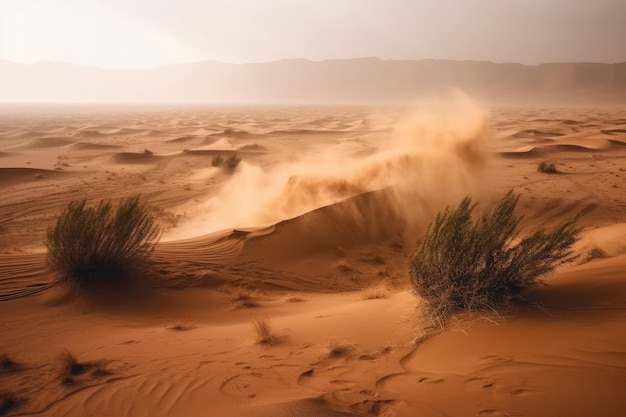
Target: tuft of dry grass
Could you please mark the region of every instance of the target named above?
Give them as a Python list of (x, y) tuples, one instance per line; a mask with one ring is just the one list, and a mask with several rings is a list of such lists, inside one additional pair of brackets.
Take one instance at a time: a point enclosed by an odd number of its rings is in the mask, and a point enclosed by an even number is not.
[(113, 373), (108, 369), (108, 365), (113, 361), (110, 360), (102, 359), (86, 362), (80, 362), (76, 354), (68, 350), (64, 351), (58, 355), (59, 369), (59, 377), (63, 385), (72, 385), (77, 383), (79, 379), (83, 379), (89, 375), (95, 378), (106, 376)]
[(328, 351), (328, 356), (339, 356), (351, 351), (356, 350), (356, 345), (347, 343), (342, 343), (337, 340), (333, 338), (329, 340), (327, 345)]
[(383, 283), (378, 284), (363, 289), (360, 293), (360, 298), (364, 300), (379, 299), (384, 299), (389, 297), (389, 291), (388, 287)]
[(166, 329), (170, 330), (179, 331), (186, 331), (195, 328), (195, 324), (187, 322), (178, 320), (166, 325)]
[(0, 415), (2, 415), (21, 404), (23, 401), (23, 399), (19, 397), (15, 391), (10, 389), (0, 389)]
[(6, 353), (1, 353), (0, 356), (0, 369), (2, 369), (6, 370), (15, 368), (18, 364), (11, 356)]
[(548, 163), (544, 161), (543, 161), (538, 164), (537, 169), (538, 172), (547, 173), (553, 174), (560, 173), (560, 172), (556, 167), (554, 163)]
[(251, 321), (252, 327), (254, 334), (256, 344), (264, 344), (273, 345), (278, 344), (278, 336), (275, 331), (272, 327), (269, 318), (253, 318)]
[(348, 264), (344, 262), (341, 262), (337, 264), (337, 269), (342, 272), (349, 272), (353, 271), (353, 268), (348, 265)]
[(607, 252), (603, 249), (597, 246), (593, 246), (588, 252), (585, 262), (588, 262), (592, 260), (602, 258), (606, 258), (609, 256)]
[(66, 350), (58, 355), (59, 369), (59, 374), (61, 381), (64, 385), (70, 385), (75, 383), (75, 376), (85, 373), (89, 368), (89, 364), (79, 362), (77, 355), (72, 352)]
[(97, 360), (90, 363), (91, 367), (91, 375), (95, 377), (101, 377), (106, 376), (112, 374), (112, 373), (108, 368), (107, 370), (108, 365), (110, 362), (109, 360), (99, 359), (101, 360)]
[(291, 293), (293, 294), (289, 294), (285, 297), (285, 301), (288, 302), (296, 303), (297, 302), (302, 302), (306, 300), (299, 294), (297, 293)]
[(259, 306), (258, 300), (258, 296), (251, 291), (244, 289), (240, 289), (235, 292), (231, 294), (231, 299), (230, 297), (231, 302), (235, 303), (238, 308), (250, 308)]

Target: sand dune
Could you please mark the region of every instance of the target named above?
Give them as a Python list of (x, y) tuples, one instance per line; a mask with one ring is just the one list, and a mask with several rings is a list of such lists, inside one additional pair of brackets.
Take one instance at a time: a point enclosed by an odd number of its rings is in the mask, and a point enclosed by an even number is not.
[(32, 139), (23, 144), (13, 148), (14, 149), (35, 149), (46, 148), (61, 147), (73, 144), (76, 141), (71, 138), (63, 137), (45, 137), (41, 138)]
[(57, 177), (64, 174), (58, 171), (32, 168), (0, 168), (0, 186), (18, 185), (27, 181), (39, 181), (46, 179)]
[(82, 150), (99, 150), (114, 149), (118, 149), (123, 146), (109, 144), (99, 143), (77, 142), (70, 144), (71, 149)]
[[(0, 113), (0, 188), (3, 194), (0, 204), (0, 354), (9, 354), (19, 366), (0, 369), (0, 389), (13, 389), (24, 401), (5, 415), (141, 415), (194, 417), (207, 414), (237, 417), (301, 416), (322, 417), (447, 415), (620, 416), (626, 408), (626, 343), (623, 330), (626, 317), (626, 213), (625, 118), (623, 110), (494, 109), (489, 112), (462, 98), (450, 105), (416, 109), (312, 108), (162, 108), (101, 110), (73, 108), (40, 110)], [(407, 258), (437, 210), (469, 193), (486, 209), (510, 188), (521, 194), (522, 234), (542, 225), (552, 225), (584, 209), (582, 238), (575, 247), (579, 260), (554, 272), (533, 294), (531, 303), (509, 313), (484, 312), (456, 317), (447, 327), (423, 340), (423, 326), (416, 311), (420, 301), (407, 286)], [(155, 207), (165, 234), (152, 255), (152, 270), (134, 276), (135, 285), (79, 294), (56, 282), (45, 263), (45, 231), (69, 200), (129, 197), (138, 193)], [(80, 361), (101, 363), (107, 371), (78, 374), (73, 385), (61, 383), (57, 355), (66, 348), (76, 353)], [(277, 345), (255, 345), (250, 323), (252, 317), (269, 317), (277, 335)], [(213, 156), (236, 153), (243, 159), (234, 170), (212, 167)], [(554, 163), (560, 176), (537, 171), (539, 162)], [(386, 298), (367, 299), (365, 288), (382, 288)]]

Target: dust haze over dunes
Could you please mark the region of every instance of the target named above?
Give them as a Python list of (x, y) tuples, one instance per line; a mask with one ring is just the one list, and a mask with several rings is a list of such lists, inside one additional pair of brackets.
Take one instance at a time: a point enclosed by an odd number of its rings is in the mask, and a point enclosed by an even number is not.
[[(626, 111), (618, 108), (489, 108), (460, 93), (408, 107), (294, 106), (7, 106), (0, 108), (0, 356), (0, 387), (5, 415), (147, 415), (193, 417), (209, 414), (237, 417), (292, 416), (387, 416), (446, 415), (619, 416), (626, 407), (622, 392), (626, 382), (625, 324), (626, 202)], [(407, 260), (429, 221), (446, 205), (471, 194), (485, 210), (511, 188), (521, 194), (522, 234), (584, 211), (582, 238), (574, 248), (580, 260), (556, 271), (517, 312), (463, 314), (427, 338), (416, 310), (421, 304), (407, 284)], [(69, 201), (85, 196), (90, 204), (107, 197), (116, 200), (138, 194), (154, 207), (165, 234), (152, 255), (153, 269), (133, 279), (149, 285), (78, 294), (54, 283), (56, 276), (45, 267), (45, 232)], [(56, 356), (67, 349), (75, 353), (79, 365), (68, 381)], [(259, 343), (251, 320), (271, 324), (272, 343)], [(237, 154), (242, 160), (236, 168), (213, 167), (213, 157)], [(537, 170), (541, 162), (555, 165), (554, 174)], [(22, 400), (11, 404), (4, 390)]]
[(165, 65), (149, 69), (115, 70), (53, 62), (26, 64), (0, 60), (0, 102), (173, 103), (210, 103), (261, 104), (274, 103), (323, 104), (412, 103), (445, 89), (460, 89), (483, 103), (503, 105), (618, 105), (626, 103), (626, 63), (551, 63), (531, 66), (513, 63), (496, 63), (484, 61), (424, 60), (383, 60), (375, 58), (317, 61), (295, 59), (263, 63), (235, 64), (207, 61), (187, 64)]

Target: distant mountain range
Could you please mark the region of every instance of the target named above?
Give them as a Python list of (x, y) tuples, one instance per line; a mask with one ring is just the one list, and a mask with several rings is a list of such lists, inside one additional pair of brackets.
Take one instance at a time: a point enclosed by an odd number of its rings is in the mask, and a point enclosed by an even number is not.
[(0, 60), (0, 102), (190, 103), (269, 104), (299, 103), (304, 104), (390, 104), (411, 102), (452, 88), (457, 88), (480, 100), (493, 104), (599, 105), (626, 105), (626, 63), (554, 63), (531, 66), (513, 63), (496, 63), (481, 61), (423, 60), (383, 60), (375, 58), (315, 61), (301, 59), (285, 60), (266, 63), (232, 64), (208, 61), (186, 64), (166, 65), (149, 69), (123, 70), (106, 69), (55, 62), (24, 64)]

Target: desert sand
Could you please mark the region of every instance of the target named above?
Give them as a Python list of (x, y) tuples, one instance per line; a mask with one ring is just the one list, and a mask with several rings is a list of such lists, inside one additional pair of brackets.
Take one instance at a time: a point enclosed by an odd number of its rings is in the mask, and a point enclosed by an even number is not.
[[(626, 109), (484, 108), (462, 97), (438, 105), (411, 107), (193, 107), (12, 106), (0, 108), (0, 351), (17, 363), (0, 369), (0, 389), (11, 389), (22, 401), (4, 412), (12, 416), (370, 416), (624, 416), (626, 404)], [(586, 208), (582, 237), (575, 247), (580, 259), (555, 271), (532, 295), (529, 303), (509, 312), (486, 312), (454, 317), (443, 329), (425, 329), (417, 313), (420, 301), (407, 282), (407, 259), (435, 212), (469, 194), (485, 209), (511, 189), (522, 195), (518, 209), (523, 214), (522, 233), (563, 220)], [(57, 284), (45, 265), (45, 232), (69, 200), (86, 197), (89, 202), (139, 195), (157, 209), (164, 234), (154, 253), (149, 288), (141, 285), (93, 294), (76, 294)], [(71, 385), (60, 381), (58, 355), (67, 349), (84, 362), (101, 361), (107, 372), (80, 374)], [(268, 318), (277, 334), (275, 344), (257, 344), (251, 325), (252, 318)], [(243, 159), (235, 169), (212, 167), (212, 157), (236, 153)], [(556, 164), (557, 174), (536, 171), (541, 161)]]

